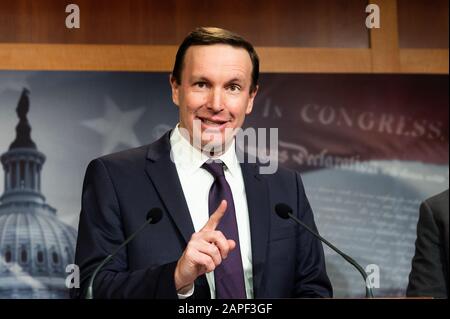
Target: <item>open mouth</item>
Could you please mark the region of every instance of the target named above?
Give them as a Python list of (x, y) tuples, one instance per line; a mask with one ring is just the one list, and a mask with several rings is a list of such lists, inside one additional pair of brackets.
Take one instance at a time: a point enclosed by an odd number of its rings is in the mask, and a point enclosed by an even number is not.
[(228, 124), (228, 120), (215, 119), (199, 118), (201, 117), (197, 118), (200, 119), (202, 124), (202, 126), (218, 128), (220, 128), (226, 124), (227, 122)]

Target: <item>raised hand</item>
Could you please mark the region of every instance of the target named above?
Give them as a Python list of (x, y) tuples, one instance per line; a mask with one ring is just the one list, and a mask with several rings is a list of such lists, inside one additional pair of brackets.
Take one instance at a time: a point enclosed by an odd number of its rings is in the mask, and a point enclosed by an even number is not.
[(227, 207), (227, 203), (224, 199), (215, 211), (210, 217), (208, 221), (201, 230), (193, 234), (177, 264), (174, 276), (176, 289), (180, 293), (185, 293), (191, 289), (196, 278), (206, 273), (213, 271), (228, 255), (230, 251), (234, 249), (236, 245), (235, 241), (226, 239), (222, 232), (216, 229), (225, 213)]

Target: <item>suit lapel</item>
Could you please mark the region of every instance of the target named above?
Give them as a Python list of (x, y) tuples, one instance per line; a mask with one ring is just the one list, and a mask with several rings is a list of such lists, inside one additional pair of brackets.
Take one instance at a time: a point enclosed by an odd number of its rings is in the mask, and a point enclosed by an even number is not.
[(251, 233), (252, 254), (253, 272), (253, 281), (254, 297), (257, 298), (261, 295), (261, 283), (265, 263), (269, 230), (270, 208), (268, 189), (266, 181), (258, 174), (258, 165), (245, 163), (241, 165), (246, 193)]
[(149, 146), (145, 170), (148, 176), (152, 182), (162, 201), (166, 209), (185, 241), (187, 243), (194, 232), (194, 228), (186, 201), (176, 169), (175, 165), (170, 156), (170, 130), (161, 138)]

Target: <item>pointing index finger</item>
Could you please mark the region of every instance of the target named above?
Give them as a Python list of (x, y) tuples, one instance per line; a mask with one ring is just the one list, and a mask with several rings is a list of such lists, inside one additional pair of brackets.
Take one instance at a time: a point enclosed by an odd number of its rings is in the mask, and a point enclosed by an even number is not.
[(217, 227), (220, 222), (221, 219), (224, 215), (227, 207), (227, 203), (226, 200), (222, 200), (220, 204), (216, 210), (210, 217), (208, 221), (201, 230), (202, 231), (214, 231)]

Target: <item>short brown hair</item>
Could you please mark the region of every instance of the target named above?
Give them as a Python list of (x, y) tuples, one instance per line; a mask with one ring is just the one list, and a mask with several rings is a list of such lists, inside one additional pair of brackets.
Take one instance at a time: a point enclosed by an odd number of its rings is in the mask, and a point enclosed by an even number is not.
[(201, 45), (226, 44), (236, 47), (245, 49), (248, 52), (252, 62), (252, 81), (250, 89), (250, 92), (254, 92), (256, 89), (259, 76), (259, 59), (253, 45), (240, 36), (230, 31), (224, 29), (212, 27), (199, 27), (188, 34), (179, 47), (176, 56), (176, 58), (172, 73), (172, 76), (175, 80), (177, 84), (181, 84), (181, 76), (185, 53), (190, 46)]

